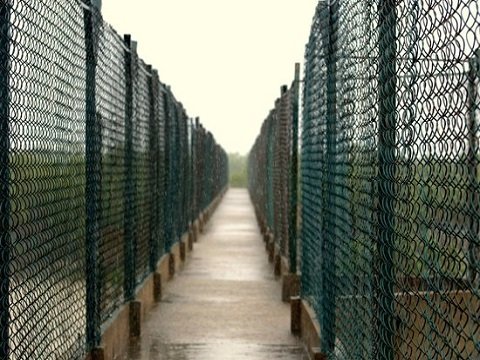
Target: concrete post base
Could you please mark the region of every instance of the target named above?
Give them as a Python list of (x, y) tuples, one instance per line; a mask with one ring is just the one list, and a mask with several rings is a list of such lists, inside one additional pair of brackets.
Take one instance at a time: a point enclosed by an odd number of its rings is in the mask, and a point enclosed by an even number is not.
[(268, 244), (268, 258), (270, 263), (272, 263), (274, 262), (275, 250), (275, 244), (272, 236)]
[(193, 236), (194, 242), (198, 242), (199, 238), (200, 231), (199, 228), (199, 221), (197, 218), (193, 224)]
[(141, 333), (141, 320), (142, 305), (141, 301), (135, 300), (137, 301), (131, 301), (130, 304), (129, 314), (130, 318), (129, 320), (130, 328), (130, 336), (134, 338), (136, 338), (140, 337)]
[(171, 278), (173, 277), (175, 273), (175, 269), (176, 265), (175, 262), (175, 258), (174, 254), (170, 253), (169, 256), (169, 277)]
[(186, 245), (185, 241), (182, 240), (179, 245), (180, 245), (180, 259), (183, 263), (186, 259)]
[(160, 273), (156, 272), (154, 274), (154, 286), (153, 290), (154, 294), (154, 301), (156, 302), (160, 302), (162, 297), (162, 277)]
[(282, 301), (284, 302), (288, 302), (290, 301), (292, 297), (298, 297), (300, 294), (300, 279), (299, 275), (295, 274), (284, 274), (283, 276), (282, 291)]
[(276, 253), (274, 256), (274, 274), (276, 277), (280, 277), (282, 274), (281, 261), (281, 257), (280, 253)]
[(301, 301), (300, 297), (294, 297), (290, 299), (291, 309), (291, 331), (293, 335), (300, 336), (301, 334)]
[(311, 349), (312, 351), (312, 360), (326, 360), (328, 359), (326, 354), (322, 353), (320, 348), (316, 347)]
[(90, 353), (89, 360), (105, 360), (105, 355), (104, 350), (102, 347), (99, 347), (92, 349)]

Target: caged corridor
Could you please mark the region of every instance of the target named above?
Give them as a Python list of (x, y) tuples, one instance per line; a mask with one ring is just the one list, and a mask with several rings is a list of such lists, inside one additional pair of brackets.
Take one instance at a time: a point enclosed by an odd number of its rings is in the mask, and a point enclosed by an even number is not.
[(0, 0), (0, 360), (55, 359), (75, 360), (152, 359), (292, 359), (384, 360), (417, 359), (480, 359), (480, 152), (479, 148), (480, 58), (480, 8), (477, 0), (319, 0), (305, 52), (303, 75), (297, 63), (292, 84), (282, 87), (248, 155), (248, 189), (228, 189), (228, 155), (198, 118), (191, 118), (170, 87), (161, 81), (157, 70), (140, 58), (134, 38), (120, 35), (104, 19), (94, 2), (75, 0)]

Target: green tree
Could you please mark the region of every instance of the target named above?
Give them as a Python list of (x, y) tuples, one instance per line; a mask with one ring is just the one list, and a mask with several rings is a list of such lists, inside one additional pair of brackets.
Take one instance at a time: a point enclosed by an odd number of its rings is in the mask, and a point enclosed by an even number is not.
[(231, 153), (227, 156), (229, 156), (229, 183), (231, 187), (243, 188), (247, 187), (247, 155), (242, 155), (238, 153)]

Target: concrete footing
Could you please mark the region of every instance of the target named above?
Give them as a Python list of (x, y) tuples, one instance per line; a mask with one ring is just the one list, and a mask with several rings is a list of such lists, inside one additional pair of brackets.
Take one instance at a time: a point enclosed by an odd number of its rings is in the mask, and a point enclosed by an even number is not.
[(326, 354), (322, 353), (319, 347), (320, 343), (320, 327), (314, 311), (307, 302), (298, 297), (292, 297), (290, 302), (291, 306), (291, 333), (300, 337), (305, 344), (309, 352), (311, 359), (323, 360), (327, 360)]
[(133, 301), (131, 301), (129, 305), (129, 317), (130, 337), (132, 338), (136, 338), (140, 337), (141, 333), (142, 313), (142, 302), (137, 300)]
[(105, 360), (105, 353), (103, 348), (99, 347), (97, 348), (96, 348), (91, 351), (91, 355), (90, 360)]
[(283, 272), (282, 271), (282, 253), (280, 247), (276, 244), (274, 244), (273, 265), (274, 263), (274, 273), (275, 277), (279, 277), (282, 276)]
[(179, 243), (180, 247), (180, 259), (183, 263), (186, 259), (186, 253), (187, 241), (183, 240)]
[(202, 211), (202, 213), (200, 213), (198, 220), (198, 228), (199, 234), (203, 233), (204, 229), (204, 219), (205, 215)]
[(175, 259), (175, 255), (174, 253), (170, 253), (169, 255), (168, 266), (168, 273), (169, 279), (173, 278), (174, 276), (177, 262)]
[(192, 232), (193, 234), (193, 238), (194, 242), (197, 242), (199, 238), (200, 234), (200, 230), (199, 219), (198, 219), (194, 221), (193, 226)]
[(160, 302), (162, 298), (163, 291), (162, 290), (162, 277), (161, 273), (157, 272), (156, 272), (153, 274), (154, 278), (154, 301), (156, 302)]
[(274, 237), (272, 237), (268, 244), (268, 259), (270, 263), (272, 263), (274, 262), (275, 252), (275, 244), (273, 238)]
[(290, 301), (291, 307), (291, 320), (290, 327), (291, 333), (297, 336), (301, 336), (301, 298), (299, 297), (292, 297)]
[(311, 351), (311, 359), (314, 360), (326, 360), (328, 359), (326, 354), (321, 352), (321, 349), (317, 347), (318, 348), (312, 348)]
[(193, 245), (195, 241), (194, 237), (193, 224), (192, 225), (189, 230), (188, 235), (188, 252), (192, 252), (193, 250)]
[(268, 253), (269, 248), (270, 240), (271, 237), (269, 232), (267, 232), (263, 235), (263, 239), (265, 244), (265, 248)]
[(288, 274), (283, 274), (282, 281), (282, 301), (285, 302), (289, 302), (292, 297), (295, 297), (300, 295), (300, 276), (296, 274), (286, 273)]
[(269, 262), (273, 263), (274, 273), (275, 276), (281, 278), (282, 284), (282, 302), (289, 302), (291, 297), (299, 296), (300, 292), (300, 277), (296, 274), (290, 273), (289, 263), (287, 258), (283, 256), (280, 247), (275, 242), (274, 237), (271, 231), (268, 228), (263, 235), (263, 239), (265, 243), (265, 247), (268, 257)]

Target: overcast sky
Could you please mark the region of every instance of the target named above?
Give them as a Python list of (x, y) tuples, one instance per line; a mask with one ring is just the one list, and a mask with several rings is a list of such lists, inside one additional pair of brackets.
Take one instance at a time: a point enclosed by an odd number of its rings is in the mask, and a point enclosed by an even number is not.
[(290, 84), (293, 79), (295, 61), (303, 64), (304, 52), (317, 0), (109, 0), (103, 0), (102, 10), (104, 17), (120, 34), (129, 33), (138, 43), (138, 52), (143, 59), (158, 69), (161, 81), (170, 85), (177, 99), (182, 102), (191, 117), (199, 116), (202, 122), (214, 135), (219, 143), (229, 152), (247, 153), (252, 145), (263, 121), (279, 95), (281, 84)]

